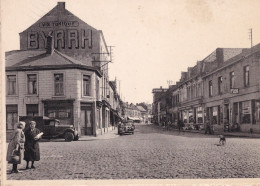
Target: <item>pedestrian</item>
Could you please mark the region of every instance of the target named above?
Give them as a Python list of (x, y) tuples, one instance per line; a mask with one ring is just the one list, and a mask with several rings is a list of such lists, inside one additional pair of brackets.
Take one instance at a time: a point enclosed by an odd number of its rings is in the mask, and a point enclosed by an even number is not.
[[(24, 148), (25, 136), (23, 131), (25, 127), (25, 122), (22, 122), (22, 121), (17, 124), (17, 129), (14, 130), (10, 143), (8, 144), (7, 157), (7, 162), (13, 164), (13, 167), (11, 173), (19, 173), (23, 171), (18, 170), (17, 166), (18, 166), (19, 163), (20, 165), (24, 155)], [(17, 159), (14, 159), (14, 154), (15, 154)]]
[(40, 156), (39, 141), (41, 137), (40, 137), (36, 135), (40, 134), (40, 130), (36, 128), (36, 123), (35, 121), (31, 121), (30, 124), (30, 128), (26, 131), (25, 132), (25, 139), (26, 137), (25, 144), (25, 148), (24, 161), (25, 159), (27, 163), (26, 165), (26, 169), (29, 169), (29, 163), (31, 160), (31, 168), (34, 169), (34, 161), (38, 161), (40, 160)]
[(177, 123), (179, 132), (180, 132), (181, 128), (183, 127), (183, 123), (182, 120), (179, 119)]

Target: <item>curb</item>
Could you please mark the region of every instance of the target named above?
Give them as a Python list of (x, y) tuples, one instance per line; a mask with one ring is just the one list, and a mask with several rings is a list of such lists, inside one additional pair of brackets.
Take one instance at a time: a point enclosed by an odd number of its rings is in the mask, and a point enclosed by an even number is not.
[[(205, 135), (214, 136), (223, 135), (227, 137), (231, 137), (246, 138), (259, 138), (260, 140), (260, 134), (256, 133), (252, 134), (248, 133), (237, 133), (223, 132), (219, 132), (217, 131), (213, 134), (205, 134), (204, 130), (198, 131), (186, 130), (182, 130), (182, 132), (195, 133), (203, 134)], [(168, 131), (178, 131), (178, 129), (171, 128), (170, 127)], [(154, 127), (155, 125), (155, 127), (163, 129), (162, 127), (158, 126), (153, 124)]]

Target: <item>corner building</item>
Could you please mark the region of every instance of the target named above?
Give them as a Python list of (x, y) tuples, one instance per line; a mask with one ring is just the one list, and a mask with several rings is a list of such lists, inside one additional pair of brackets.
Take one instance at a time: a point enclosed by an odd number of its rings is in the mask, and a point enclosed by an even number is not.
[(110, 130), (110, 110), (107, 95), (108, 94), (107, 87), (109, 86), (108, 67), (110, 55), (102, 31), (96, 29), (81, 20), (66, 9), (64, 2), (59, 2), (54, 8), (26, 30), (20, 33), (20, 50), (6, 52), (6, 124), (7, 134), (11, 133), (17, 123), (19, 116), (31, 115), (32, 116), (45, 116), (59, 119), (63, 125), (73, 125), (79, 131), (80, 135), (97, 135), (102, 134)]

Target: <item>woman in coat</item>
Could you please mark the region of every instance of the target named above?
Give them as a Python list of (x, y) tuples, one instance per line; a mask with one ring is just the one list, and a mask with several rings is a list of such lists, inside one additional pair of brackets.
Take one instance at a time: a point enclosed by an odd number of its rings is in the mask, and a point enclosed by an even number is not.
[[(21, 164), (21, 160), (23, 159), (24, 153), (24, 148), (25, 136), (23, 131), (25, 127), (25, 122), (22, 122), (22, 121), (18, 123), (17, 128), (18, 129), (15, 129), (12, 135), (11, 141), (8, 145), (7, 155), (7, 159), (8, 163), (12, 163), (13, 165), (13, 167), (11, 173), (18, 173), (22, 172), (17, 169), (17, 165), (20, 164)], [(15, 151), (18, 156), (19, 154), (19, 159), (15, 160), (12, 157), (12, 156)]]
[(34, 165), (34, 161), (39, 161), (40, 159), (40, 153), (39, 144), (38, 142), (40, 138), (39, 137), (35, 137), (40, 133), (40, 130), (36, 128), (35, 129), (36, 123), (35, 121), (31, 121), (30, 124), (30, 128), (26, 131), (25, 132), (25, 136), (26, 140), (25, 143), (25, 147), (24, 160), (28, 161), (27, 162), (26, 169), (29, 169), (29, 163), (31, 160), (31, 168), (35, 169)]

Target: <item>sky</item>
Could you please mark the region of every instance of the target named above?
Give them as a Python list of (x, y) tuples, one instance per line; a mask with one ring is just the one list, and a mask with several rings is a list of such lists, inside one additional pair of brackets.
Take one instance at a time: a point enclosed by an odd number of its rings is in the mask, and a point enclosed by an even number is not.
[[(110, 80), (118, 79), (118, 88), (120, 83), (120, 94), (123, 101), (135, 103), (143, 102), (152, 103), (152, 89), (162, 87), (167, 89), (168, 85), (166, 81), (170, 80), (174, 83), (179, 80), (182, 71), (187, 71), (187, 68), (195, 65), (197, 61), (202, 60), (217, 48), (246, 48), (252, 46), (249, 37), (249, 29), (253, 28), (253, 45), (260, 43), (260, 0), (254, 0), (149, 0), (63, 0), (66, 4), (66, 9), (90, 25), (97, 29), (102, 30), (106, 41), (107, 45), (114, 46), (113, 51), (113, 63), (109, 63), (109, 76)], [(19, 33), (26, 29), (57, 5), (57, 0), (1, 0), (2, 28), (2, 45), (3, 51), (19, 50)]]

